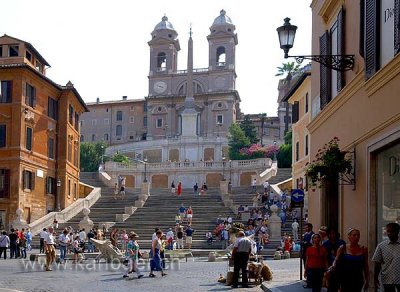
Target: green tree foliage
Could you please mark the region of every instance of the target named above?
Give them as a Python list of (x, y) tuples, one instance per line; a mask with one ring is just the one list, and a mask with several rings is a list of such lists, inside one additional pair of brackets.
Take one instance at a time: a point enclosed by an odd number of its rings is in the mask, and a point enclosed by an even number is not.
[(292, 144), (292, 130), (289, 131), (285, 134), (284, 139), (285, 144)]
[(284, 139), (285, 143), (280, 146), (279, 151), (277, 154), (278, 167), (281, 168), (291, 168), (292, 166), (292, 132), (290, 129), (285, 135)]
[[(300, 71), (300, 66), (299, 64), (295, 64), (295, 62), (288, 62), (286, 63), (282, 63), (282, 67), (277, 67), (278, 71), (278, 73), (274, 75), (277, 76), (284, 76), (285, 78), (286, 79), (290, 79), (294, 72), (295, 73), (296, 73)], [(288, 77), (289, 75), (289, 78)]]
[(117, 152), (118, 153), (115, 153), (112, 157), (112, 161), (116, 162), (125, 163), (126, 163), (126, 164), (130, 162), (130, 161), (129, 157), (126, 156)]
[(98, 169), (98, 167), (101, 163), (102, 158), (102, 154), (104, 153), (106, 146), (107, 145), (103, 142), (92, 143), (86, 142), (82, 142), (80, 145), (80, 169), (81, 171), (90, 172), (96, 172)]
[(238, 124), (234, 123), (230, 126), (229, 131), (228, 139), (229, 151), (229, 158), (232, 160), (240, 160), (241, 158), (240, 149), (244, 147), (248, 147), (251, 144), (249, 140), (246, 136), (244, 132)]
[(251, 144), (253, 144), (258, 143), (259, 139), (257, 136), (256, 126), (254, 124), (250, 119), (250, 117), (249, 115), (245, 115), (244, 120), (240, 123), (240, 127), (243, 131), (245, 135), (249, 140)]

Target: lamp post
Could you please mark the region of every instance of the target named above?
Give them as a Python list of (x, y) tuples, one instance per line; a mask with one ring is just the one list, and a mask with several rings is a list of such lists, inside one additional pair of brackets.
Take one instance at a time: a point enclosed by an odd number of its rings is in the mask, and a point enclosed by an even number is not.
[(146, 184), (147, 180), (147, 157), (144, 157), (143, 161), (144, 161), (145, 172), (144, 175), (144, 181)]
[(103, 158), (104, 154), (104, 145), (101, 145), (101, 162), (102, 166), (104, 162), (104, 156)]
[(57, 180), (56, 186), (57, 184), (57, 211), (61, 211), (60, 204), (60, 194), (61, 180), (59, 177)]
[(273, 143), (274, 145), (274, 156), (273, 161), (276, 161), (276, 149), (277, 143), (274, 139)]
[(225, 162), (226, 158), (224, 155), (222, 158), (223, 173), (223, 179), (221, 180), (225, 181)]
[(290, 18), (284, 18), (284, 25), (277, 28), (278, 35), (281, 49), (283, 49), (284, 53), (284, 58), (293, 57), (299, 65), (302, 63), (304, 59), (312, 60), (321, 64), (324, 66), (334, 70), (342, 72), (345, 71), (353, 70), (354, 64), (354, 55), (311, 55), (289, 56), (288, 54), (289, 50), (293, 47), (297, 26), (290, 24)]

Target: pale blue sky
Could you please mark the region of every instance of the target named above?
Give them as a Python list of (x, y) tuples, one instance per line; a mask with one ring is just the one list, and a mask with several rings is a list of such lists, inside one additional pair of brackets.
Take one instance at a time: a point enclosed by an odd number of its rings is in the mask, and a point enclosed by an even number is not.
[(181, 46), (178, 61), (178, 69), (185, 69), (187, 60), (187, 42), (190, 23), (192, 22), (194, 47), (194, 68), (204, 68), (208, 66), (208, 43), (206, 37), (209, 33), (209, 28), (221, 9), (225, 9), (227, 14), (236, 26), (239, 42), (236, 53), (237, 89), (242, 99), (241, 108), (244, 113), (256, 113), (265, 112), (270, 116), (276, 115), (277, 84), (276, 67), (287, 61), (283, 57), (283, 52), (279, 47), (276, 28), (283, 24), (283, 18), (288, 17), (292, 19), (291, 23), (298, 26), (295, 44), (290, 54), (311, 54), (311, 15), (310, 0), (204, 0), (200, 1), (184, 0), (172, 0), (168, 1), (154, 0), (141, 1), (125, 0), (106, 1), (102, 0), (36, 0), (13, 0), (3, 2), (1, 6), (2, 12), (0, 19), (0, 35), (6, 34), (30, 42), (52, 66), (47, 72), (47, 76), (59, 84), (66, 84), (70, 79), (86, 102), (94, 102), (98, 96), (102, 100), (110, 100), (121, 99), (123, 95), (137, 99), (148, 95), (149, 48), (147, 43), (150, 39), (150, 34), (165, 13), (178, 33)]

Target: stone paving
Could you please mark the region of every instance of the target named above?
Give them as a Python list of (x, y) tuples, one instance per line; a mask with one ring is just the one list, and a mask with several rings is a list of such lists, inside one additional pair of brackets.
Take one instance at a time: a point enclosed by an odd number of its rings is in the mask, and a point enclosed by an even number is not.
[[(171, 263), (167, 271), (168, 275), (162, 278), (158, 272), (156, 278), (148, 278), (149, 268), (144, 264), (140, 266), (145, 277), (137, 279), (136, 274), (127, 279), (122, 278), (126, 266), (115, 263), (108, 264), (104, 263), (97, 264), (92, 260), (88, 260), (81, 264), (72, 264), (68, 262), (64, 265), (54, 265), (52, 272), (45, 272), (42, 263), (12, 259), (4, 260), (0, 258), (0, 288), (5, 288), (31, 292), (52, 291), (125, 291), (133, 289), (140, 291), (222, 291), (230, 290), (239, 291), (261, 291), (261, 286), (244, 289), (233, 289), (217, 282), (220, 274), (226, 275), (228, 267), (226, 261), (214, 262), (208, 262), (203, 258), (194, 258), (186, 262), (182, 261)], [(298, 277), (298, 259), (293, 259), (277, 261), (266, 261), (274, 273), (274, 280), (268, 284), (281, 280)]]

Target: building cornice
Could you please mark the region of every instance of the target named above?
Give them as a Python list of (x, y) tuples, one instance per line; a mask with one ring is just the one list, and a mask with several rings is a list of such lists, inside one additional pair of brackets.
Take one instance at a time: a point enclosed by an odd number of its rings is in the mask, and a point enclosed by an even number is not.
[(325, 23), (329, 23), (331, 19), (337, 15), (337, 12), (344, 3), (346, 1), (342, 0), (325, 0), (319, 12), (318, 11), (318, 15), (322, 17), (325, 22)]
[(365, 86), (366, 92), (368, 97), (370, 97), (377, 91), (385, 85), (395, 77), (400, 74), (400, 53), (399, 53), (387, 64), (377, 72), (370, 78), (365, 82)]
[(350, 82), (334, 99), (330, 101), (320, 113), (308, 124), (307, 128), (311, 134), (314, 132), (322, 125), (342, 106), (356, 93), (361, 89), (364, 84), (364, 72), (362, 69)]

